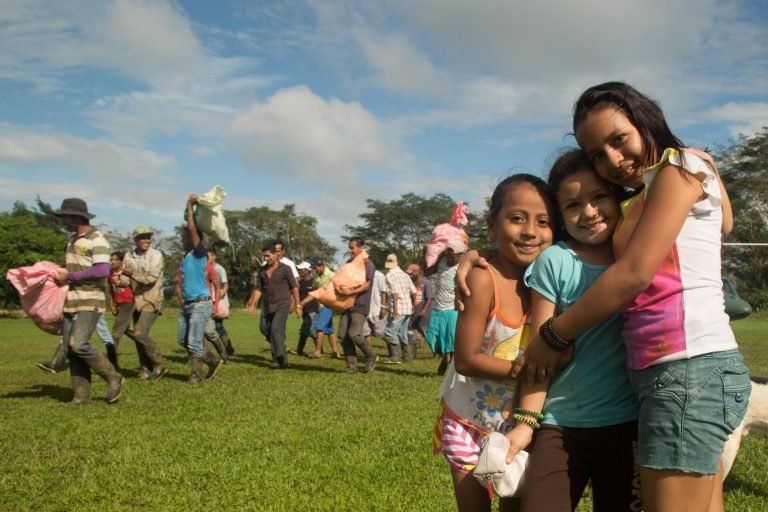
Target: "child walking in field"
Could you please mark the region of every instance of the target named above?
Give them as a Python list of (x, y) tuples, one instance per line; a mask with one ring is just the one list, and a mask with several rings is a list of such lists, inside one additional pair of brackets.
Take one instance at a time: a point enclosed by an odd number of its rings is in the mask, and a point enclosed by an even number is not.
[[(459, 511), (490, 511), (491, 501), (487, 490), (470, 474), (478, 460), (480, 439), (492, 431), (506, 433), (514, 427), (513, 410), (517, 402), (517, 382), (508, 378), (514, 360), (525, 346), (531, 297), (523, 283), (524, 271), (542, 251), (551, 245), (553, 233), (550, 223), (552, 216), (546, 185), (541, 179), (525, 174), (518, 174), (507, 178), (497, 186), (492, 196), (487, 222), (490, 238), (498, 244), (498, 250), (487, 269), (476, 268), (469, 273), (469, 284), (477, 292), (467, 299), (464, 310), (459, 314), (456, 330), (455, 356), (447, 371), (440, 393), (443, 409), (436, 426), (434, 451), (443, 453), (449, 463)], [(500, 511), (517, 510), (518, 499), (501, 498)]]
[(746, 411), (751, 387), (748, 373), (724, 311), (720, 261), (721, 236), (731, 222), (728, 198), (713, 166), (688, 150), (670, 130), (659, 105), (626, 84), (613, 82), (595, 86), (584, 92), (575, 104), (573, 126), (576, 139), (600, 176), (612, 183), (641, 192), (622, 204), (623, 220), (616, 230), (613, 243), (616, 260), (577, 301), (559, 316), (547, 320), (526, 351), (528, 379), (552, 376), (559, 351), (591, 327), (622, 311), (626, 322), (621, 334), (626, 342), (631, 383), (640, 403), (637, 463), (640, 467), (644, 511), (722, 511), (722, 480), (717, 471), (726, 438), (741, 421)]
[[(569, 365), (549, 381), (521, 386), (520, 409), (533, 412), (529, 422), (520, 422), (508, 436), (511, 446), (508, 460), (527, 447), (536, 431), (522, 492), (521, 511), (567, 512), (575, 510), (588, 482), (592, 483), (593, 511), (628, 512), (641, 510), (640, 491), (635, 472), (634, 449), (637, 438), (638, 404), (625, 369), (626, 351), (621, 338), (622, 318), (618, 311), (607, 320), (589, 329), (575, 340), (573, 357)], [(559, 223), (566, 232), (566, 241), (558, 242), (547, 249), (526, 271), (525, 282), (532, 290), (531, 325), (534, 331), (547, 319), (566, 311), (614, 261), (611, 243), (614, 230), (621, 217), (617, 194), (611, 186), (596, 174), (583, 152), (577, 149), (563, 153), (550, 170), (548, 185), (556, 197), (559, 214)]]

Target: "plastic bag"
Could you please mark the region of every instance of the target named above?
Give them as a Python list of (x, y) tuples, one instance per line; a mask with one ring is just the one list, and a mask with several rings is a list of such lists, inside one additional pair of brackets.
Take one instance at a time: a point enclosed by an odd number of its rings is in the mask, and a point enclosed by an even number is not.
[(344, 295), (336, 293), (336, 288), (352, 288), (361, 285), (365, 283), (365, 260), (368, 259), (368, 254), (364, 251), (359, 254), (351, 261), (341, 267), (332, 278), (330, 283), (326, 284), (319, 289), (310, 291), (309, 295), (336, 313), (342, 313), (353, 306), (356, 295)]
[(217, 307), (213, 315), (214, 319), (221, 320), (229, 318), (229, 308), (225, 300), (222, 299), (218, 301)]
[(473, 473), (476, 479), (485, 487), (489, 486), (498, 497), (510, 497), (517, 496), (522, 488), (529, 455), (526, 451), (520, 451), (509, 465), (505, 461), (510, 445), (509, 441), (502, 433), (492, 432), (481, 440), (481, 450), (478, 461)]
[[(209, 191), (199, 196), (194, 215), (196, 225), (199, 230), (212, 238), (214, 243), (216, 241), (230, 242), (229, 234), (225, 219), (221, 208), (223, 201), (227, 194), (221, 186), (216, 185)], [(186, 209), (183, 217), (186, 222)]]
[(430, 241), (425, 245), (425, 261), (426, 267), (431, 267), (435, 265), (441, 253), (446, 249), (447, 245), (450, 240), (458, 240), (467, 248), (469, 240), (467, 233), (460, 227), (468, 223), (466, 216), (469, 207), (461, 200), (455, 205), (450, 222), (437, 225), (433, 230)]
[(39, 328), (49, 333), (58, 335), (62, 334), (63, 318), (63, 309), (68, 289), (68, 285), (60, 286), (53, 281), (54, 274), (63, 269), (54, 263), (47, 261), (43, 261), (30, 266), (7, 270), (6, 277), (19, 293), (22, 309), (28, 314)]

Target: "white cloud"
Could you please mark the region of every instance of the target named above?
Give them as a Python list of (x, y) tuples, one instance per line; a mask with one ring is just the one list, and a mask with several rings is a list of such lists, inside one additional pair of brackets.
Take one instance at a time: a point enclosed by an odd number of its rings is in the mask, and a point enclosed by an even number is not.
[(376, 71), (377, 75), (373, 80), (381, 87), (399, 92), (412, 93), (418, 91), (424, 94), (438, 94), (445, 89), (446, 77), (433, 66), (428, 55), (415, 46), (402, 34), (391, 34), (380, 36), (375, 36), (367, 32), (359, 31), (357, 38), (369, 63)]
[(257, 103), (235, 118), (230, 129), (230, 140), (242, 155), (246, 166), (265, 172), (277, 172), (282, 176), (309, 179), (316, 182), (351, 180), (356, 181), (362, 167), (394, 166), (401, 155), (395, 142), (387, 132), (387, 128), (359, 104), (352, 102), (346, 103), (338, 99), (324, 100), (304, 86), (280, 90), (265, 102)]
[(137, 179), (148, 178), (162, 178), (163, 173), (175, 167), (175, 159), (145, 149), (118, 145), (108, 140), (85, 139), (40, 128), (34, 131), (27, 129), (23, 130), (9, 125), (0, 125), (0, 162), (19, 165), (57, 164), (66, 169), (85, 170), (95, 177), (109, 178), (130, 176)]
[(753, 135), (768, 126), (768, 103), (740, 103), (730, 102), (726, 104), (710, 110), (705, 116), (708, 120), (727, 123), (731, 134), (735, 137), (742, 134), (748, 136)]

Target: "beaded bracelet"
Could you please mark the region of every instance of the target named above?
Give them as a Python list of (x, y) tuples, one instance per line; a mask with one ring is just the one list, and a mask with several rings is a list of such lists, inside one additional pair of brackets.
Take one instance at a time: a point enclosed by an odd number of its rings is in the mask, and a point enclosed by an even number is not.
[(555, 332), (552, 325), (556, 317), (551, 317), (540, 326), (539, 332), (544, 341), (552, 348), (558, 351), (562, 351), (570, 347), (571, 341), (564, 339)]
[(514, 409), (514, 413), (525, 416), (531, 417), (539, 421), (543, 420), (544, 416), (542, 413), (535, 411), (518, 407)]
[(535, 430), (540, 428), (540, 424), (534, 419), (530, 417), (519, 414), (513, 414), (513, 418), (516, 422), (524, 424)]

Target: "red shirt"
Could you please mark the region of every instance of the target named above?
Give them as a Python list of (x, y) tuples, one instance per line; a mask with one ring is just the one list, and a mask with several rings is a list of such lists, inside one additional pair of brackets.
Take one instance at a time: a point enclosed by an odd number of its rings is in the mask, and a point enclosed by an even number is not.
[[(110, 270), (110, 276), (109, 281), (111, 294), (114, 304), (120, 304), (133, 302), (134, 298), (133, 292), (129, 284), (124, 285), (120, 282), (125, 280), (122, 273), (117, 274), (114, 270)], [(118, 284), (115, 284), (113, 278), (118, 275)]]

